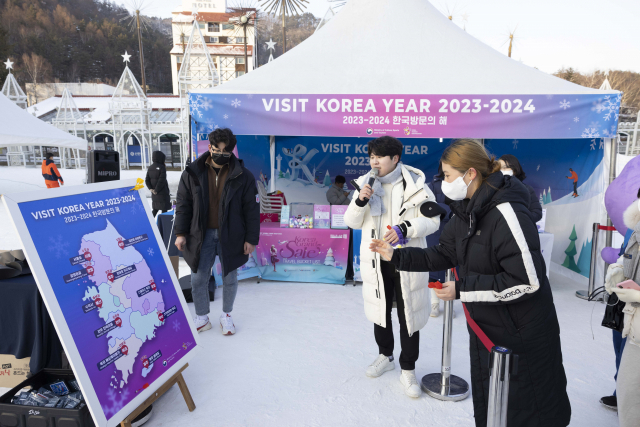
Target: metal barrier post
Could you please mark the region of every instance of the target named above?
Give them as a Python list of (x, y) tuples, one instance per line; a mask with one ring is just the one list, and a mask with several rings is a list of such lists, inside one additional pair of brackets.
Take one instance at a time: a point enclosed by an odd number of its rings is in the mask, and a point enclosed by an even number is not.
[[(457, 401), (465, 399), (469, 394), (469, 384), (463, 379), (451, 374), (451, 351), (452, 343), (451, 339), (452, 333), (453, 305), (453, 301), (444, 301), (443, 330), (443, 341), (441, 369), (441, 373), (437, 373), (425, 375), (421, 381), (422, 389), (430, 396), (439, 400), (452, 401)], [(453, 275), (450, 270), (446, 272), (446, 281), (453, 281)]]
[(494, 346), (491, 353), (489, 400), (488, 402), (487, 423), (487, 427), (507, 427), (507, 414), (510, 372), (512, 369), (512, 351), (504, 347)]
[[(598, 255), (598, 240), (600, 223), (594, 223), (593, 228), (592, 245), (591, 254), (590, 269), (588, 289), (586, 293), (584, 290), (576, 291), (576, 297), (587, 300), (593, 293), (595, 285), (596, 270)], [(595, 300), (599, 301), (603, 299), (600, 295)]]

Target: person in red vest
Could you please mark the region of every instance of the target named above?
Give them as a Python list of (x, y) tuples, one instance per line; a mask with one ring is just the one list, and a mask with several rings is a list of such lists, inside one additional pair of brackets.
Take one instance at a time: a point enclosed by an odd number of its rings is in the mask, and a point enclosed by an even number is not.
[(572, 168), (569, 168), (570, 172), (571, 172), (570, 176), (565, 177), (568, 179), (573, 179), (573, 183), (574, 189), (573, 196), (574, 198), (579, 196), (577, 193), (577, 188), (578, 176), (575, 171), (574, 172)]
[(65, 184), (53, 160), (53, 153), (47, 153), (45, 159), (42, 163), (42, 174), (45, 180), (46, 188), (55, 188)]

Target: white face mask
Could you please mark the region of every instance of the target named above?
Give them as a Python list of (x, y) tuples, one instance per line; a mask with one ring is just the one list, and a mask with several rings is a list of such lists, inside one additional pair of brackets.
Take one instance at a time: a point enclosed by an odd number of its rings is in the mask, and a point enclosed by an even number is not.
[(445, 196), (452, 200), (457, 201), (462, 200), (466, 198), (468, 188), (471, 182), (467, 185), (464, 181), (464, 178), (468, 172), (468, 171), (462, 176), (457, 178), (452, 182), (450, 183), (443, 180), (441, 186), (442, 191)]
[(503, 175), (513, 176), (513, 170), (509, 169), (505, 169), (503, 170), (500, 171), (504, 174)]

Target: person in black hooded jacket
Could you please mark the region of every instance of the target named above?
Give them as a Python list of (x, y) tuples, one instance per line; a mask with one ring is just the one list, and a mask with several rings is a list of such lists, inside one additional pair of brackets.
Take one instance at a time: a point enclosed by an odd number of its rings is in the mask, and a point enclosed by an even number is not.
[[(509, 348), (519, 356), (518, 372), (510, 380), (507, 425), (511, 427), (565, 427), (570, 423), (571, 409), (566, 389), (567, 381), (563, 365), (558, 320), (540, 246), (537, 228), (530, 215), (528, 191), (519, 180), (502, 174), (499, 163), (486, 152), (484, 148), (473, 140), (458, 140), (445, 150), (441, 159), (445, 176), (442, 186), (443, 193), (454, 201), (450, 205), (453, 215), (441, 234), (439, 245), (426, 248), (409, 248), (395, 249), (383, 241), (372, 241), (371, 250), (379, 253), (402, 271), (438, 271), (459, 266), (459, 280), (444, 283), (442, 290), (437, 291), (439, 298), (445, 300), (461, 299), (473, 319), (495, 345)], [(470, 342), (471, 381), (476, 427), (487, 426), (490, 354), (469, 326)]]
[(507, 154), (502, 156), (498, 159), (503, 174), (513, 176), (523, 182), (529, 193), (530, 198), (529, 205), (529, 209), (532, 215), (533, 220), (537, 223), (542, 217), (542, 208), (538, 198), (535, 193), (535, 190), (529, 185), (524, 183), (526, 176), (518, 160), (514, 155)]
[(147, 187), (152, 193), (152, 215), (155, 217), (158, 211), (166, 212), (171, 209), (170, 194), (167, 177), (165, 162), (165, 154), (160, 151), (154, 151), (152, 154), (152, 159), (153, 163), (149, 166), (146, 176), (145, 182)]

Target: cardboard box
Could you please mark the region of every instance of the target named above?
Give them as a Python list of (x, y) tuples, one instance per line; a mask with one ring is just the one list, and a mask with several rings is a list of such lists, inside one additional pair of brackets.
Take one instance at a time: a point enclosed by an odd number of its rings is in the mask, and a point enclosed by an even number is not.
[(17, 359), (12, 355), (2, 354), (4, 355), (0, 355), (0, 387), (12, 388), (26, 380), (30, 372), (30, 366), (29, 368), (30, 359), (29, 357), (21, 359)]
[(180, 278), (179, 271), (179, 256), (170, 256), (170, 258), (175, 274), (178, 279)]
[(314, 228), (325, 229), (329, 229), (331, 221), (330, 215), (331, 205), (314, 205), (314, 225), (313, 223)]
[(348, 228), (344, 221), (344, 215), (349, 205), (331, 205), (331, 229), (346, 229)]

